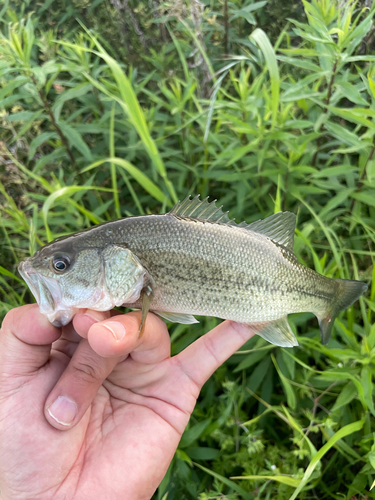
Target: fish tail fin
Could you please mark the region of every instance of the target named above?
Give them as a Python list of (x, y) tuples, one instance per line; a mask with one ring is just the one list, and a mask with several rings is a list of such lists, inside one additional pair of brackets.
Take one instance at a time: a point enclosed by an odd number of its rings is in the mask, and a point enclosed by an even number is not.
[(360, 281), (340, 279), (335, 279), (337, 286), (334, 300), (330, 304), (328, 310), (322, 315), (317, 315), (319, 323), (322, 344), (327, 344), (330, 338), (332, 327), (338, 313), (352, 305), (368, 288), (366, 284)]

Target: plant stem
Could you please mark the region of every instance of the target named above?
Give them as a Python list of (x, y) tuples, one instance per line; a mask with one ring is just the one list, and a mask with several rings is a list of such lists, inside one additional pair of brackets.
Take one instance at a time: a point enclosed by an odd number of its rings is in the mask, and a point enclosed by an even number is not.
[(357, 190), (359, 190), (363, 185), (363, 181), (366, 175), (366, 172), (368, 164), (373, 158), (375, 153), (375, 142), (374, 142), (368, 158), (366, 162), (365, 166), (358, 183)]
[(61, 129), (57, 123), (52, 110), (51, 106), (44, 93), (41, 89), (38, 89), (37, 83), (34, 76), (32, 74), (31, 79), (36, 88), (39, 95), (55, 129), (59, 136), (62, 143), (65, 148), (70, 159), (73, 165), (76, 166), (75, 159), (71, 150), (67, 139), (63, 133)]
[(224, 25), (225, 31), (224, 46), (224, 50), (225, 54), (228, 54), (228, 33), (229, 29), (228, 12), (228, 0), (224, 0)]
[(338, 62), (338, 60), (337, 58), (333, 66), (332, 73), (329, 84), (328, 89), (328, 91), (326, 101), (326, 106), (324, 109), (324, 113), (327, 113), (328, 111), (328, 105), (330, 104), (330, 100), (332, 95), (333, 86), (336, 74)]
[[(338, 63), (338, 59), (336, 59), (332, 69), (332, 72), (330, 80), (328, 87), (328, 89), (325, 106), (323, 110), (323, 114), (327, 114), (328, 112), (328, 106), (329, 106), (333, 90), (333, 87), (337, 69)], [(317, 148), (314, 154), (312, 161), (312, 166), (315, 166), (316, 161), (318, 152), (322, 144), (322, 137), (319, 137), (318, 141), (317, 142)], [(319, 132), (322, 132), (324, 128), (324, 124), (322, 123), (319, 129)]]
[[(374, 142), (367, 160), (362, 173), (358, 182), (358, 183), (356, 190), (357, 193), (360, 190), (363, 185), (364, 177), (365, 179), (368, 164), (373, 158), (375, 154), (375, 140)], [(354, 204), (356, 200), (353, 198), (351, 203), (350, 210), (352, 213), (354, 206)]]
[(97, 101), (99, 109), (102, 114), (104, 113), (104, 110), (103, 105), (101, 101), (97, 90), (95, 86), (92, 86), (93, 90), (93, 92)]

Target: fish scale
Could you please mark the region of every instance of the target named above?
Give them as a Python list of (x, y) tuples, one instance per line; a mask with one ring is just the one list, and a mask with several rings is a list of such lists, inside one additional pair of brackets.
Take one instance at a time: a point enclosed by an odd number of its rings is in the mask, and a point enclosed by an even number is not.
[[(154, 278), (156, 286), (152, 309), (162, 311), (173, 312), (177, 308), (178, 312), (188, 314), (193, 309), (197, 315), (206, 315), (235, 320), (246, 323), (270, 321), (284, 316), (288, 313), (306, 311), (306, 296), (311, 297), (311, 290), (316, 290), (314, 303), (310, 305), (315, 310), (326, 310), (326, 296), (322, 300), (318, 292), (324, 290), (333, 296), (333, 287), (328, 279), (313, 272), (298, 263), (290, 252), (283, 251), (267, 238), (247, 230), (208, 222), (190, 221), (176, 218), (172, 215), (155, 216), (158, 222), (143, 220), (140, 226), (136, 218), (128, 219), (128, 223), (123, 222), (121, 234), (128, 247), (139, 259)], [(297, 284), (301, 277), (301, 272), (305, 274), (304, 289)], [(220, 241), (220, 248), (215, 248), (216, 241)], [(294, 304), (289, 304), (292, 297)], [(153, 227), (158, 229), (152, 232)]]
[[(295, 215), (289, 212), (282, 212), (251, 224), (238, 224), (213, 203), (198, 198), (186, 199), (167, 214), (132, 217), (106, 223), (48, 244), (20, 265), (20, 271), (39, 301), (41, 308), (54, 324), (65, 324), (80, 306), (106, 310), (119, 304), (142, 309), (142, 325), (148, 311), (153, 311), (170, 320), (186, 323), (195, 322), (194, 315), (213, 316), (251, 325), (267, 340), (277, 345), (288, 346), (297, 345), (297, 341), (287, 322), (287, 314), (299, 312), (312, 312), (318, 317), (323, 343), (328, 342), (333, 322), (338, 312), (352, 304), (368, 287), (359, 281), (326, 278), (298, 262), (293, 250)], [(66, 263), (68, 269), (61, 271), (52, 269), (56, 259)], [(38, 283), (42, 284), (43, 293), (38, 298)]]

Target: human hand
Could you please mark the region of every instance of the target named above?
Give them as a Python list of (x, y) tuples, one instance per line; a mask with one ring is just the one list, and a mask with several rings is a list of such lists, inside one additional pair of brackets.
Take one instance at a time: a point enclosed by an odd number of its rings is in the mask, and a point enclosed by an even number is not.
[(170, 357), (170, 340), (165, 323), (152, 313), (148, 315), (143, 336), (139, 340), (140, 311), (110, 317), (110, 312), (79, 311), (71, 324), (61, 328), (53, 327), (34, 304), (15, 308), (7, 314), (0, 331), (0, 487), (2, 500), (12, 499), (137, 500), (150, 499), (166, 472), (194, 407), (201, 388), (214, 371), (255, 333), (247, 327), (226, 320), (175, 357)]

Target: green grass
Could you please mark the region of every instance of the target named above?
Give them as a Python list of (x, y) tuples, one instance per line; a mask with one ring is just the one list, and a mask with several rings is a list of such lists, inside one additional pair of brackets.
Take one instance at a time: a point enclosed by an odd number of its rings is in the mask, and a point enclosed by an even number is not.
[[(137, 67), (118, 57), (115, 48), (82, 27), (64, 34), (44, 30), (44, 12), (29, 17), (2, 11), (0, 47), (0, 111), (1, 126), (0, 205), (1, 256), (0, 279), (0, 315), (33, 299), (16, 270), (17, 263), (50, 240), (116, 217), (166, 212), (177, 199), (196, 194), (217, 198), (237, 221), (251, 222), (283, 209), (297, 213), (295, 252), (302, 263), (329, 277), (360, 279), (370, 284), (367, 294), (338, 318), (329, 346), (321, 346), (317, 322), (309, 313), (290, 316), (290, 322), (301, 346), (283, 350), (255, 337), (216, 372), (206, 384), (170, 468), (154, 498), (160, 499), (328, 499), (375, 498), (371, 485), (375, 479), (375, 460), (373, 384), (375, 369), (375, 269), (375, 56), (366, 53), (373, 28), (373, 11), (354, 4), (339, 8), (334, 1), (315, 0), (304, 3), (306, 23), (285, 20), (277, 40), (272, 44), (265, 29), (255, 28), (250, 37), (244, 35), (244, 16), (230, 20), (230, 57), (219, 57), (223, 32), (221, 23), (203, 18), (204, 45), (190, 18), (167, 18), (170, 35), (158, 53), (141, 53)], [(218, 322), (204, 317), (199, 325), (171, 325), (172, 353), (178, 352)], [(254, 2), (230, 5), (238, 13), (247, 4), (254, 17)], [(204, 64), (216, 74), (211, 82), (204, 79)], [(199, 66), (192, 67), (191, 51), (196, 44)]]

